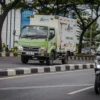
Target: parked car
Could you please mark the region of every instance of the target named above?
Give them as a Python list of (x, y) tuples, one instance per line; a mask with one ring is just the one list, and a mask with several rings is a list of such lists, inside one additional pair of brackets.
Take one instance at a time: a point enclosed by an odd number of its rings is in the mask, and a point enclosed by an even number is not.
[(95, 55), (96, 53), (96, 57), (98, 54), (100, 57), (100, 51), (96, 51)]
[(94, 48), (83, 48), (82, 51), (82, 53), (95, 55), (96, 51)]

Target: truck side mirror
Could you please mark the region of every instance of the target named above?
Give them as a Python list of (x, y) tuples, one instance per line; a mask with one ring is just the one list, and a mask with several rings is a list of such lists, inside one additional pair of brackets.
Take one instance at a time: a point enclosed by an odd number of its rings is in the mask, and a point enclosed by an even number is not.
[(49, 36), (49, 39), (52, 39), (53, 37), (53, 33), (51, 32)]
[(54, 29), (50, 29), (49, 32), (49, 40), (53, 38), (55, 36), (55, 32)]

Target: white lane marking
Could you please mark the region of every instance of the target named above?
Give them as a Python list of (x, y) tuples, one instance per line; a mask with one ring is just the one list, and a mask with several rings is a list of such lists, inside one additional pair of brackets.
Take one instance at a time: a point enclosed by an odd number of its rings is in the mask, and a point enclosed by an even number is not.
[(4, 88), (0, 88), (0, 90), (19, 90), (32, 89), (36, 89), (49, 88), (58, 88), (71, 87), (79, 87), (90, 86), (94, 84), (78, 84), (76, 85), (55, 85), (41, 86), (36, 86), (22, 87), (10, 87)]
[(13, 79), (17, 78), (21, 78), (29, 76), (37, 76), (51, 74), (49, 75), (59, 74), (63, 74), (68, 73), (75, 72), (88, 71), (93, 71), (93, 69), (85, 69), (87, 70), (83, 69), (85, 70), (77, 70), (71, 71), (59, 72), (50, 73), (46, 73), (38, 74), (40, 73), (34, 74), (24, 75), (20, 76), (16, 76), (10, 77), (0, 78), (0, 80)]
[(94, 87), (95, 86), (91, 86), (89, 87), (78, 90), (68, 93), (70, 95), (71, 95), (82, 92), (90, 89)]

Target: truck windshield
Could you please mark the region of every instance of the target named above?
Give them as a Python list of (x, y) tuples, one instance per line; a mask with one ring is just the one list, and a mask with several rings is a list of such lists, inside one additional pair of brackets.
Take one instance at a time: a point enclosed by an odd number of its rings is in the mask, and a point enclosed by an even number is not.
[(48, 27), (42, 26), (24, 26), (22, 29), (21, 33), (21, 37), (24, 38), (47, 38), (48, 31)]

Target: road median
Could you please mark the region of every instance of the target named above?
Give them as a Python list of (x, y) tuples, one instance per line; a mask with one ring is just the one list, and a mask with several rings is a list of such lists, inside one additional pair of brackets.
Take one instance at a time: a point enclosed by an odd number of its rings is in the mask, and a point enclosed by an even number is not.
[(45, 67), (37, 67), (25, 68), (27, 67), (23, 68), (9, 69), (4, 70), (0, 70), (0, 77), (11, 76), (21, 75), (34, 74), (46, 73), (59, 72), (66, 71), (77, 70), (92, 69), (94, 68), (95, 64), (93, 63), (89, 64), (71, 64), (61, 65), (57, 65)]

